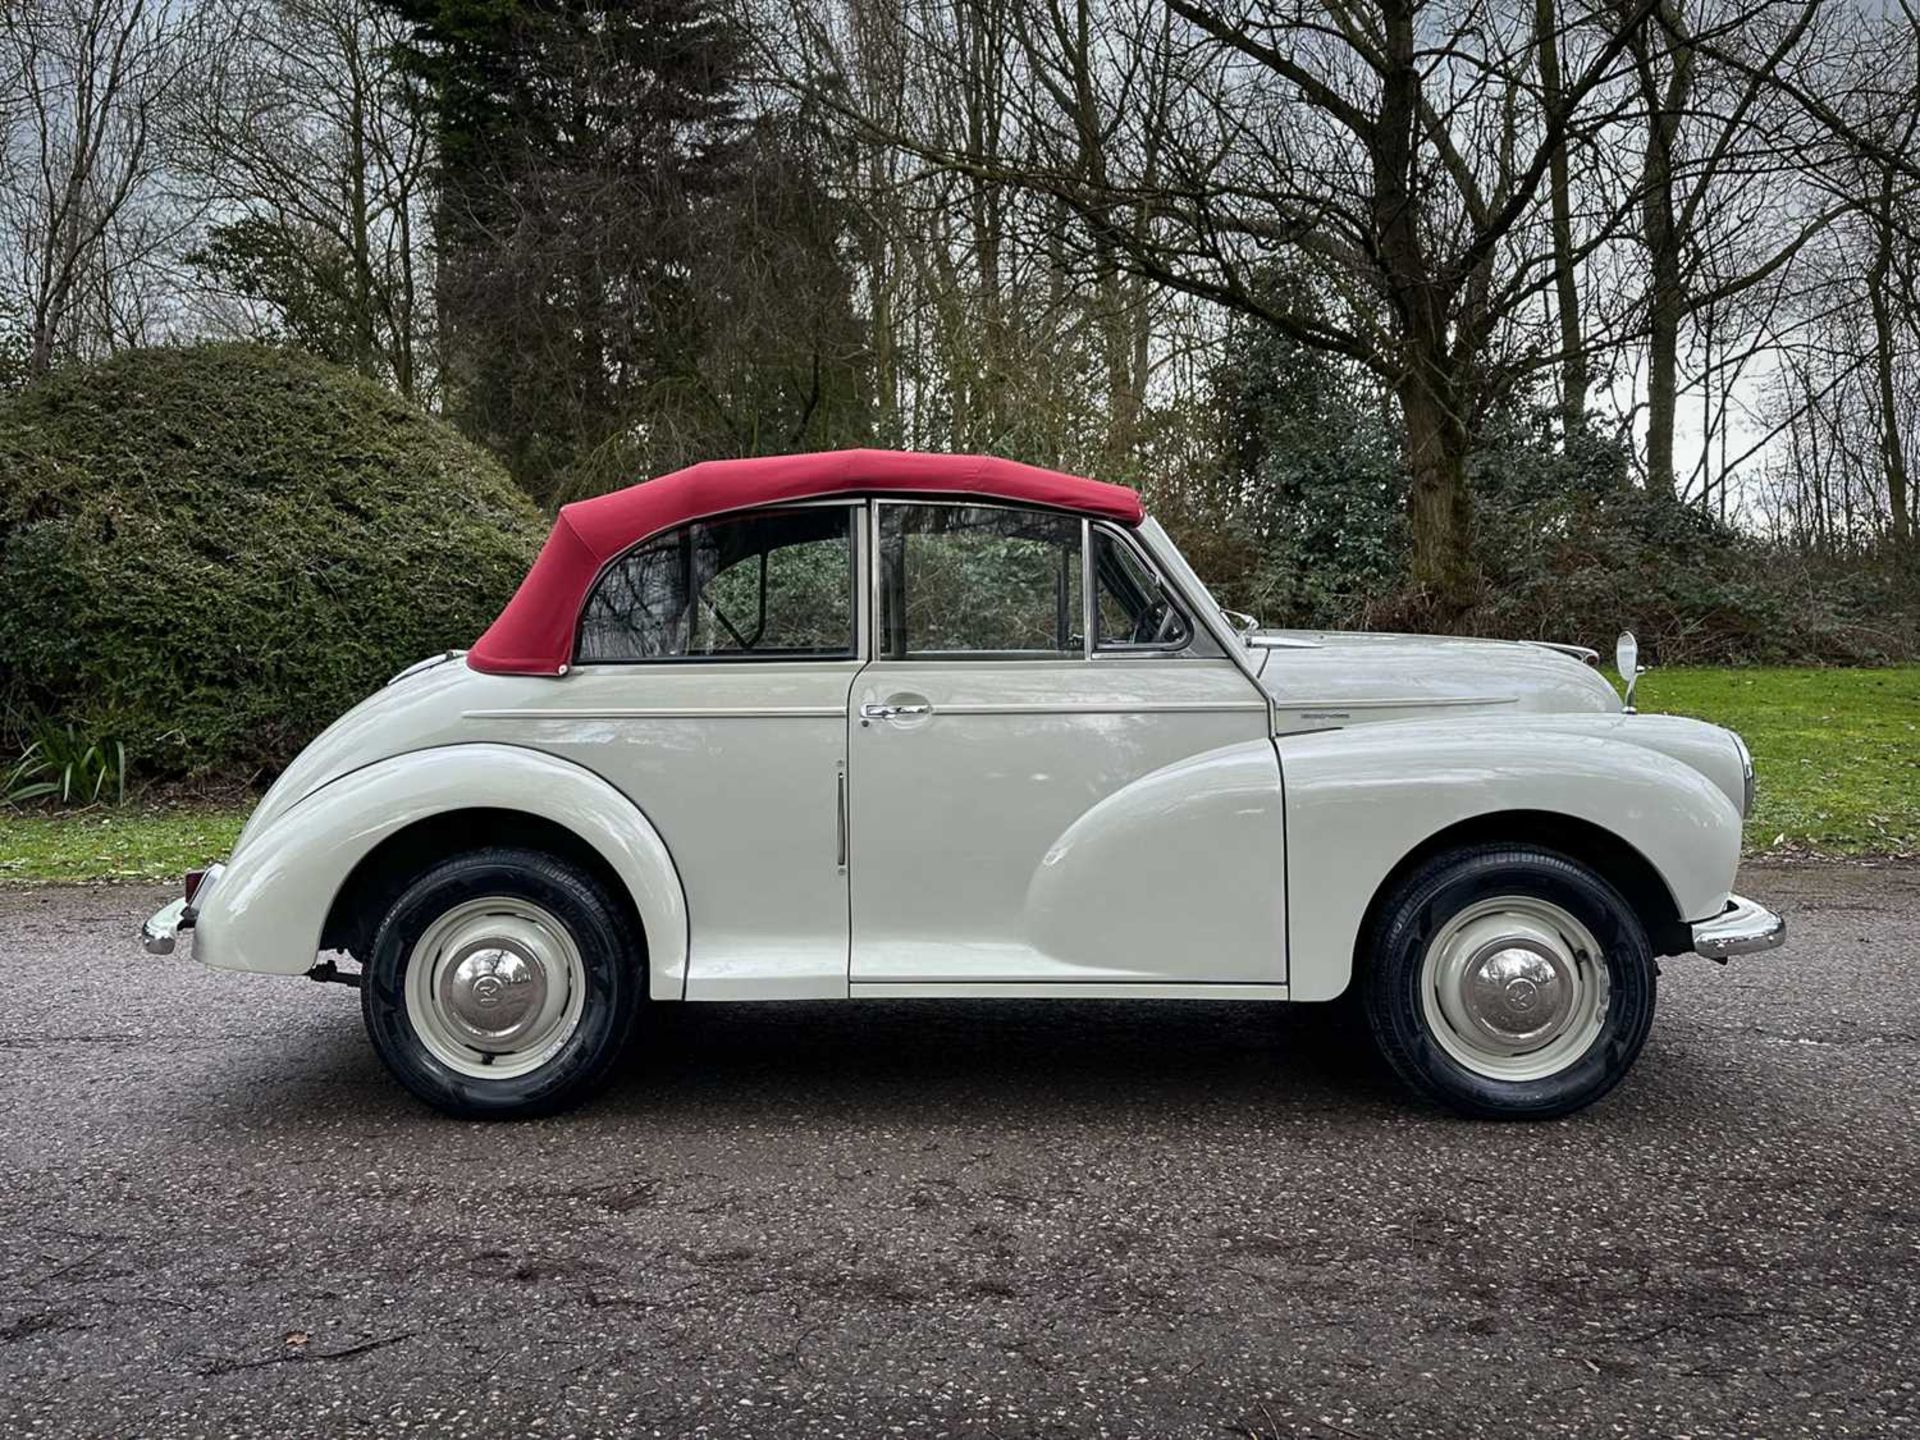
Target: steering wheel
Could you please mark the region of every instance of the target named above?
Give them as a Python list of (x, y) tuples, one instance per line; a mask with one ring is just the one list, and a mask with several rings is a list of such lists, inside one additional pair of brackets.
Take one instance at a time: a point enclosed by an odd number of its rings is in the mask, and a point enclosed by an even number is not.
[(1136, 644), (1168, 644), (1180, 634), (1179, 616), (1168, 601), (1162, 598), (1143, 611), (1134, 628), (1132, 642)]

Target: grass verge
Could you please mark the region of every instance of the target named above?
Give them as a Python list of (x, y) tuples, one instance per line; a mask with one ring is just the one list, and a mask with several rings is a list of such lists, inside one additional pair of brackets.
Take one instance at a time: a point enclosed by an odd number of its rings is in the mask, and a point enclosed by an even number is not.
[(1650, 671), (1641, 678), (1636, 698), (1641, 709), (1697, 716), (1739, 731), (1753, 752), (1758, 784), (1755, 812), (1748, 820), (1746, 839), (1749, 854), (1889, 855), (1910, 856), (1920, 852), (1920, 665), (1876, 669), (1688, 668)]
[(95, 808), (76, 812), (0, 810), (0, 882), (176, 881), (184, 871), (227, 854), (236, 839), (248, 811), (243, 807), (172, 806), (146, 809), (135, 803), (119, 809)]

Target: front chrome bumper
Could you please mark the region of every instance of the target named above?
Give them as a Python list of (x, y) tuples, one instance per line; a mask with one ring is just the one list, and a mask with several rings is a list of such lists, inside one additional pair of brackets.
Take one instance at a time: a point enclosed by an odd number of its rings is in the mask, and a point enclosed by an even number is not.
[(1757, 902), (1734, 894), (1720, 915), (1690, 925), (1694, 952), (1707, 958), (1723, 962), (1731, 956), (1752, 953), (1778, 947), (1786, 939), (1786, 921)]

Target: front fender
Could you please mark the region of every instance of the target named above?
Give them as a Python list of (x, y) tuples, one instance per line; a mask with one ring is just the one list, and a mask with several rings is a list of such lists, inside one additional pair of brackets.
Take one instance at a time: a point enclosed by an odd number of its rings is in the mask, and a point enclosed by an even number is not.
[(1295, 999), (1331, 999), (1349, 982), (1355, 945), (1370, 902), (1397, 866), (1427, 840), (1454, 825), (1511, 810), (1571, 816), (1610, 833), (1639, 851), (1664, 881), (1683, 921), (1713, 916), (1724, 908), (1740, 858), (1741, 817), (1721, 782), (1662, 750), (1642, 746), (1597, 728), (1589, 733), (1545, 716), (1542, 722), (1435, 721), (1371, 725), (1279, 739), (1286, 796), (1290, 917), (1290, 994)]
[(625, 883), (646, 929), (651, 991), (655, 998), (679, 999), (684, 985), (688, 938), (687, 909), (680, 878), (665, 844), (637, 806), (605, 780), (574, 763), (517, 746), (475, 743), (444, 746), (392, 756), (334, 779), (247, 833), (198, 911), (193, 929), (195, 958), (213, 968), (300, 975), (314, 965), (324, 922), (341, 887), (360, 860), (391, 835), (420, 820), (465, 809), (514, 810), (557, 823), (591, 846)]

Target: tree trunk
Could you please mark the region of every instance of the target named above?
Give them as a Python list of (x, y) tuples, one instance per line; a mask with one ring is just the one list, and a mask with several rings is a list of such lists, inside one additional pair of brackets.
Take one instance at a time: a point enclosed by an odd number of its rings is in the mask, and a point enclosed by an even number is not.
[(876, 223), (868, 228), (866, 267), (871, 298), (869, 328), (872, 357), (872, 382), (876, 403), (874, 424), (887, 445), (902, 445), (899, 410), (900, 393), (897, 349), (897, 325), (893, 305), (893, 280), (888, 263), (885, 238)]
[(1657, 72), (1647, 26), (1633, 44), (1648, 114), (1641, 200), (1643, 239), (1649, 258), (1649, 356), (1647, 470), (1649, 490), (1664, 496), (1677, 496), (1678, 486), (1674, 458), (1680, 330), (1687, 311), (1681, 234), (1675, 223), (1675, 148), (1690, 92), (1693, 59), (1675, 23), (1657, 28), (1667, 36), (1671, 70), (1664, 86)]
[(1890, 513), (1890, 533), (1895, 543), (1904, 547), (1912, 537), (1907, 466), (1901, 432), (1895, 382), (1895, 340), (1893, 319), (1887, 289), (1892, 265), (1894, 178), (1893, 168), (1883, 167), (1879, 206), (1874, 215), (1875, 253), (1867, 281), (1875, 336), (1875, 366), (1882, 446)]
[(1475, 577), (1471, 557), (1471, 497), (1466, 473), (1470, 434), (1445, 390), (1417, 372), (1398, 386), (1404, 420), (1412, 545), (1412, 579), (1428, 596), (1437, 621), (1450, 626), (1474, 603)]
[(1680, 296), (1678, 252), (1664, 241), (1660, 250), (1651, 249), (1652, 259), (1649, 304), (1649, 343), (1647, 482), (1650, 490), (1663, 496), (1676, 496), (1678, 488), (1674, 456), (1678, 387), (1678, 348), (1683, 302)]
[(417, 317), (415, 262), (411, 220), (411, 192), (409, 186), (402, 189), (396, 207), (398, 226), (398, 263), (400, 270), (400, 291), (394, 338), (394, 366), (395, 384), (402, 396), (410, 401), (418, 399), (415, 350)]
[[(347, 130), (347, 219), (352, 276), (353, 365), (360, 373), (376, 380), (381, 378), (376, 355), (377, 350), (370, 206), (367, 183), (368, 159), (368, 102), (363, 83), (358, 52), (350, 49), (352, 71)], [(349, 37), (347, 46), (356, 43)]]
[[(1570, 438), (1584, 430), (1590, 375), (1582, 330), (1572, 227), (1572, 207), (1567, 146), (1564, 140), (1550, 154), (1548, 180), (1557, 316), (1561, 350), (1561, 411), (1563, 436)], [(1556, 0), (1537, 0), (1535, 19), (1543, 108), (1557, 112), (1563, 101)]]
[(1377, 122), (1368, 143), (1372, 178), (1372, 223), (1382, 267), (1387, 277), (1398, 342), (1398, 391), (1405, 423), (1413, 581), (1426, 593), (1436, 624), (1452, 627), (1472, 604), (1471, 510), (1466, 467), (1470, 435), (1459, 401), (1457, 373), (1449, 352), (1449, 296), (1435, 275), (1419, 225), (1421, 209), (1415, 197), (1417, 156), (1414, 140), (1421, 81), (1415, 46), (1415, 6), (1407, 0), (1382, 4), (1386, 57)]

